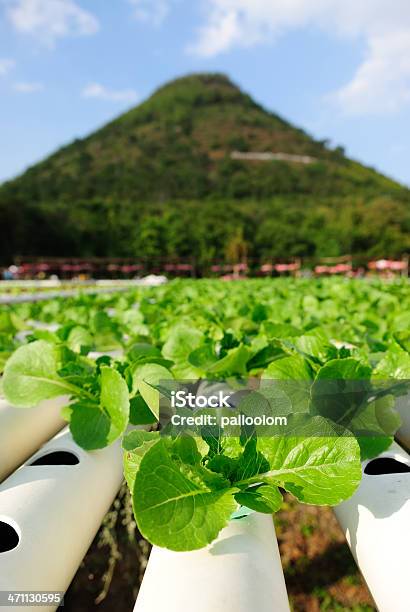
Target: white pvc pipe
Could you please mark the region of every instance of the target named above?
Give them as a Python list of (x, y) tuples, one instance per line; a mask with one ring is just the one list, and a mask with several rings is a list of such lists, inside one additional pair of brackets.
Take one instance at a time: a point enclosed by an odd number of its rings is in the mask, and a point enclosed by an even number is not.
[[(335, 508), (335, 514), (345, 534), (352, 553), (365, 579), (371, 593), (380, 612), (408, 612), (410, 599), (410, 580), (408, 556), (410, 548), (410, 473), (402, 473), (370, 475), (363, 473), (363, 478), (358, 490), (351, 498)], [(410, 466), (410, 457), (400, 446), (394, 443), (389, 450), (383, 453), (378, 457), (395, 459)], [(363, 467), (371, 462), (367, 461)]]
[(62, 290), (58, 291), (46, 291), (35, 293), (15, 295), (13, 294), (10, 295), (6, 294), (0, 295), (0, 305), (4, 305), (24, 303), (31, 303), (45, 301), (49, 301), (57, 298), (74, 297), (80, 297), (83, 295), (106, 294), (117, 293), (124, 293), (129, 291), (129, 287), (100, 287), (102, 288), (90, 287), (92, 288)]
[[(77, 446), (68, 432), (64, 430), (40, 450), (30, 461), (19, 469), (0, 486), (0, 520), (14, 527), (20, 536), (20, 542), (16, 548), (0, 554), (0, 591), (66, 591), (119, 489), (123, 478), (121, 449), (119, 443), (98, 451), (86, 452)], [(32, 461), (53, 451), (64, 451), (73, 453), (79, 460), (78, 465), (49, 465), (31, 466)], [(23, 608), (27, 612), (54, 611), (58, 606), (29, 607)]]
[(0, 399), (0, 482), (29, 457), (43, 444), (64, 427), (65, 423), (60, 414), (61, 408), (68, 403), (69, 397), (65, 396), (42, 402), (34, 408), (26, 409), (12, 407), (5, 399)]
[(402, 421), (402, 425), (396, 434), (396, 438), (398, 439), (400, 443), (408, 449), (410, 449), (410, 394), (406, 395), (397, 399), (395, 406), (400, 415)]
[(244, 518), (232, 520), (215, 542), (203, 549), (190, 552), (174, 552), (154, 546), (150, 557), (135, 607), (133, 612), (180, 612), (186, 610), (195, 610), (195, 612), (249, 612), (253, 610), (260, 612), (289, 612), (289, 606), (281, 562), (272, 517), (268, 515), (254, 513)]
[(102, 356), (108, 356), (114, 359), (118, 359), (122, 357), (123, 353), (124, 352), (120, 349), (113, 349), (115, 350), (101, 351), (98, 352), (94, 351), (88, 353), (88, 357), (95, 360)]

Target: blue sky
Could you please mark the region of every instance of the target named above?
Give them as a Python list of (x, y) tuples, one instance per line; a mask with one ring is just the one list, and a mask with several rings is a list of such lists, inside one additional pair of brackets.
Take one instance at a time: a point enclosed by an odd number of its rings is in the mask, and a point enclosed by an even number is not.
[(146, 97), (165, 81), (192, 71), (223, 71), (262, 104), (319, 138), (328, 138), (335, 144), (344, 145), (349, 155), (410, 186), (410, 2), (405, 0), (5, 0), (0, 0), (0, 181), (12, 177), (65, 143), (85, 135)]

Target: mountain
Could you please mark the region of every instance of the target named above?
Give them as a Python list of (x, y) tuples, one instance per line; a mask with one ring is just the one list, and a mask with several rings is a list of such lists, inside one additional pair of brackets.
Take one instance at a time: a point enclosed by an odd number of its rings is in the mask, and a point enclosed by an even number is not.
[(331, 149), (326, 141), (317, 141), (275, 114), (266, 110), (222, 74), (194, 74), (173, 81), (160, 88), (147, 100), (85, 138), (76, 140), (0, 187), (0, 226), (9, 228), (0, 245), (0, 258), (5, 261), (16, 255), (119, 256), (154, 259), (195, 259), (203, 268), (215, 259), (233, 259), (246, 252), (251, 259), (264, 260), (272, 257), (313, 256), (332, 256), (352, 252), (361, 256), (396, 256), (410, 248), (410, 191), (392, 180), (346, 157), (342, 148)]

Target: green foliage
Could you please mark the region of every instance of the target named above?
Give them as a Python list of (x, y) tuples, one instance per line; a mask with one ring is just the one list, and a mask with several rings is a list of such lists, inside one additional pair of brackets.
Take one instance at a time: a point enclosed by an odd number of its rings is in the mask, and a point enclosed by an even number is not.
[[(10, 228), (1, 243), (0, 258), (6, 260), (17, 254), (27, 255), (128, 256), (149, 260), (160, 256), (184, 259), (194, 257), (201, 271), (206, 273), (211, 258), (229, 259), (233, 252), (241, 252), (258, 259), (304, 255), (334, 256), (350, 252), (370, 256), (398, 255), (409, 249), (410, 211), (408, 190), (373, 170), (349, 159), (340, 151), (331, 149), (257, 104), (222, 75), (204, 74), (181, 78), (162, 87), (145, 102), (84, 139), (78, 139), (0, 188), (0, 226)], [(311, 156), (316, 160), (309, 164), (278, 161), (253, 162), (230, 159), (234, 149), (249, 151), (269, 151)]]
[(72, 385), (59, 377), (57, 372), (58, 366), (58, 353), (55, 346), (40, 340), (17, 349), (7, 362), (4, 373), (3, 382), (3, 390), (10, 402), (16, 406), (31, 407), (44, 400), (70, 393), (73, 389)]
[(236, 490), (228, 481), (197, 463), (192, 464), (182, 461), (174, 444), (170, 448), (165, 440), (161, 439), (147, 450), (141, 462), (135, 478), (133, 500), (134, 510), (140, 531), (152, 542), (175, 550), (189, 550), (201, 548), (213, 540), (228, 521), (236, 506), (232, 493)]
[[(25, 408), (56, 396), (70, 396), (63, 412), (76, 443), (88, 450), (99, 449), (122, 438), (125, 477), (132, 493), (136, 521), (142, 534), (153, 543), (176, 550), (194, 550), (210, 543), (231, 518), (253, 511), (269, 513), (278, 511), (282, 501), (280, 489), (288, 490), (299, 502), (320, 505), (336, 505), (353, 494), (361, 479), (361, 459), (373, 457), (388, 447), (401, 422), (395, 407), (396, 397), (408, 394), (410, 373), (407, 333), (410, 290), (408, 282), (384, 283), (331, 278), (323, 280), (252, 280), (235, 283), (216, 281), (176, 281), (156, 288), (137, 288), (120, 295), (85, 295), (61, 301), (22, 304), (0, 310), (0, 323), (6, 352), (20, 344), (4, 366), (3, 391), (9, 402)], [(239, 425), (233, 433), (222, 429), (221, 423), (184, 433), (127, 431), (129, 425), (152, 425), (158, 420), (160, 394), (167, 396), (169, 380), (191, 377), (201, 390), (230, 381), (240, 398), (228, 412), (244, 416), (287, 415), (285, 431)], [(121, 357), (90, 357), (91, 349), (114, 345), (121, 348)], [(51, 321), (57, 325), (55, 331), (41, 328)]]
[(334, 429), (330, 421), (317, 417), (307, 419), (296, 416), (295, 420), (295, 436), (286, 436), (273, 439), (263, 438), (258, 439), (258, 446), (271, 465), (269, 471), (261, 475), (261, 480), (270, 484), (280, 485), (302, 502), (318, 505), (336, 505), (353, 494), (361, 480), (360, 453), (359, 446), (355, 438), (346, 431)]
[[(279, 509), (282, 499), (277, 487), (281, 486), (295, 495), (300, 501), (322, 505), (335, 505), (352, 494), (360, 483), (361, 474), (359, 445), (353, 437), (335, 437), (329, 423), (319, 416), (299, 426), (294, 426), (294, 436), (255, 439), (251, 449), (248, 441), (243, 448), (228, 444), (225, 451), (222, 446), (216, 462), (210, 448), (202, 461), (193, 438), (188, 439), (196, 452), (183, 455), (177, 443), (164, 438), (156, 442), (151, 441), (141, 461), (141, 441), (137, 440), (134, 454), (127, 439), (126, 473), (133, 473), (138, 464), (133, 487), (134, 510), (140, 531), (153, 543), (176, 550), (183, 550), (199, 548), (210, 542), (227, 522), (235, 507), (234, 500), (262, 512), (273, 512)], [(234, 468), (228, 479), (225, 468), (228, 460)]]
[(235, 494), (236, 501), (241, 505), (249, 508), (258, 512), (270, 514), (277, 512), (281, 507), (283, 500), (281, 493), (277, 487), (269, 485), (257, 485), (253, 487), (249, 487), (246, 491)]
[(133, 390), (139, 393), (154, 416), (158, 419), (159, 415), (159, 402), (160, 394), (156, 387), (163, 381), (171, 379), (172, 376), (168, 370), (162, 366), (154, 363), (150, 364), (139, 365), (137, 361), (137, 367), (133, 368), (132, 374), (133, 384)]

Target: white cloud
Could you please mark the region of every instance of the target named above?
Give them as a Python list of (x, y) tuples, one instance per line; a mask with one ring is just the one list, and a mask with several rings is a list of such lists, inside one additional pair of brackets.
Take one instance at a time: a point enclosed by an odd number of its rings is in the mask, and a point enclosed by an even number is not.
[(7, 0), (6, 15), (13, 26), (19, 33), (34, 35), (46, 44), (51, 44), (60, 37), (91, 35), (97, 32), (99, 28), (99, 22), (95, 16), (81, 7), (73, 0)]
[(44, 89), (44, 85), (42, 83), (38, 82), (18, 82), (13, 85), (13, 89), (17, 92), (19, 93), (28, 94), (38, 92), (43, 90)]
[(360, 65), (351, 81), (329, 97), (336, 102), (348, 113), (353, 114), (393, 112), (397, 111), (410, 101), (410, 32), (399, 32), (395, 34), (372, 37), (369, 41), (369, 47), (366, 59)]
[(0, 76), (4, 76), (6, 75), (13, 69), (15, 65), (15, 61), (9, 58), (0, 58)]
[(196, 42), (189, 50), (202, 57), (211, 57), (235, 47), (246, 47), (260, 43), (273, 42), (286, 31), (315, 26), (330, 36), (345, 39), (349, 42), (353, 40), (363, 41), (366, 46), (366, 55), (350, 81), (329, 97), (347, 113), (353, 114), (394, 112), (410, 101), (410, 2), (406, 0), (204, 0), (206, 23), (200, 28)]
[(170, 0), (127, 0), (133, 7), (133, 11), (135, 18), (142, 22), (149, 23), (155, 26), (160, 26), (167, 16), (170, 9), (169, 4)]
[(81, 95), (85, 98), (92, 98), (105, 100), (117, 102), (134, 102), (138, 99), (138, 95), (136, 91), (132, 89), (116, 90), (109, 89), (102, 85), (96, 82), (88, 84), (83, 90)]

